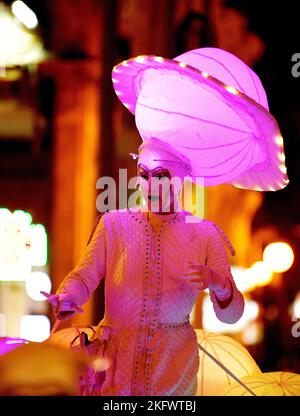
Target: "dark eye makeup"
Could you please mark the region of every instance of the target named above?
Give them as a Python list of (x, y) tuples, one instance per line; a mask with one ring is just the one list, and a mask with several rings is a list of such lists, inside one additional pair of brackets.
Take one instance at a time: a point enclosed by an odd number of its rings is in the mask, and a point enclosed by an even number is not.
[[(159, 168), (154, 169), (152, 172), (152, 177), (155, 177), (159, 179), (168, 178), (170, 179), (170, 174), (168, 170), (163, 169), (159, 167)], [(148, 179), (149, 177), (149, 172), (145, 170), (142, 166), (139, 166), (138, 171), (138, 175), (145, 179)], [(151, 171), (150, 172), (151, 174)]]

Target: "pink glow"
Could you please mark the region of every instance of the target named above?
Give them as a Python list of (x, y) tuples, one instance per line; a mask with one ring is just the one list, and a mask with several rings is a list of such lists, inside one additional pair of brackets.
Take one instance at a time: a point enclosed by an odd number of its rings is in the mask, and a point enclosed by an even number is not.
[(16, 338), (2, 337), (4, 338), (0, 338), (0, 355), (6, 354), (7, 353), (27, 343), (28, 343), (28, 341), (20, 338)]

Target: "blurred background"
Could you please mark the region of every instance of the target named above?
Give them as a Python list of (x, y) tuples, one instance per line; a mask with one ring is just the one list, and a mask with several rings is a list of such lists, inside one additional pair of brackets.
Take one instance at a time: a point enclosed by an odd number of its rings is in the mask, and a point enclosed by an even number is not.
[[(271, 113), (276, 117), (284, 138), (287, 170), (290, 182), (285, 189), (275, 192), (248, 191), (225, 185), (204, 188), (204, 217), (217, 223), (229, 237), (237, 252), (237, 257), (230, 257), (233, 275), (246, 300), (245, 314), (235, 325), (222, 324), (215, 317), (207, 294), (201, 294), (192, 314), (194, 327), (223, 333), (232, 336), (246, 347), (263, 371), (285, 370), (300, 373), (300, 185), (300, 69), (296, 69), (300, 52), (294, 1), (263, 2), (258, 0), (223, 1), (217, 0), (27, 0), (0, 2), (0, 337), (19, 337), (34, 341), (42, 341), (47, 338), (54, 321), (52, 312), (39, 294), (40, 290), (55, 291), (61, 281), (75, 265), (84, 249), (96, 219), (97, 177), (112, 176), (118, 181), (119, 169), (128, 169), (128, 178), (136, 175), (136, 163), (128, 156), (129, 152), (136, 152), (141, 141), (136, 129), (133, 115), (116, 99), (111, 80), (111, 70), (115, 64), (140, 54), (151, 54), (171, 58), (191, 49), (208, 46), (220, 47), (238, 56), (258, 73), (266, 90)], [(63, 324), (97, 324), (103, 314), (103, 282), (85, 306), (85, 313)]]

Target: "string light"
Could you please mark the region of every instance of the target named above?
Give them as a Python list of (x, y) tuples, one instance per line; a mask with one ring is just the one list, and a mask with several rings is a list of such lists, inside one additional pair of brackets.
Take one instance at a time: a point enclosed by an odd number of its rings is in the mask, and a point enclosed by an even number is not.
[(36, 28), (38, 24), (38, 20), (35, 13), (22, 1), (17, 1), (13, 2), (11, 6), (11, 9), (13, 13), (21, 23), (23, 23), (28, 29), (32, 29)]
[(224, 88), (229, 92), (235, 95), (239, 94), (238, 89), (237, 91), (234, 87), (230, 86), (225, 86)]
[(285, 165), (281, 165), (280, 168), (281, 172), (283, 173), (287, 173), (287, 169)]
[(275, 140), (276, 144), (280, 145), (278, 146), (283, 146), (283, 137), (280, 135), (278, 135)]
[(134, 60), (139, 63), (144, 63), (145, 61), (145, 56), (143, 55), (139, 55), (141, 56), (137, 56)]

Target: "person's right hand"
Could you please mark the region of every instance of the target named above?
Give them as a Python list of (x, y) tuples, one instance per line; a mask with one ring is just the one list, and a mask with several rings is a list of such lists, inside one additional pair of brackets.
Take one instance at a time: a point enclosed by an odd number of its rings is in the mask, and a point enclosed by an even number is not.
[(42, 291), (40, 293), (46, 297), (48, 302), (52, 304), (56, 318), (60, 320), (64, 320), (69, 318), (75, 313), (83, 313), (83, 309), (76, 304), (72, 296), (73, 295), (61, 293), (63, 294), (54, 295), (46, 292)]

